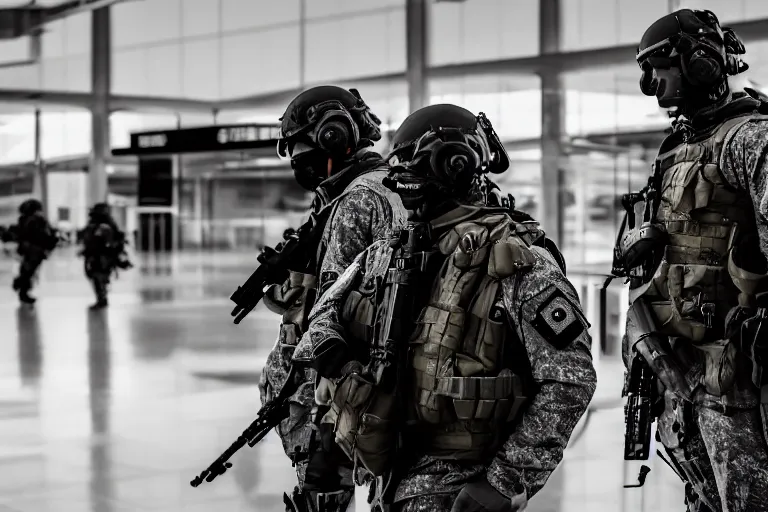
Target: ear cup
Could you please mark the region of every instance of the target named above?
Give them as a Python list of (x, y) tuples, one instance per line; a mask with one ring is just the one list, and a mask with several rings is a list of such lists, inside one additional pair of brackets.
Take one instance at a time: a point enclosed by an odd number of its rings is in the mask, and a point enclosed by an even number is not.
[(689, 56), (683, 56), (681, 60), (683, 74), (690, 83), (695, 86), (711, 86), (721, 81), (724, 74), (723, 66), (719, 55), (715, 56), (714, 50), (710, 50), (704, 45), (700, 45), (691, 52)]
[(447, 143), (437, 140), (432, 149), (432, 153), (430, 157), (430, 165), (434, 172), (441, 178), (447, 179), (454, 183), (462, 181), (465, 177), (470, 178), (480, 166), (479, 160), (476, 154), (467, 144), (450, 142)]
[(333, 154), (345, 154), (349, 148), (353, 148), (351, 133), (349, 129), (344, 123), (339, 120), (329, 120), (317, 128), (317, 143), (323, 150)]

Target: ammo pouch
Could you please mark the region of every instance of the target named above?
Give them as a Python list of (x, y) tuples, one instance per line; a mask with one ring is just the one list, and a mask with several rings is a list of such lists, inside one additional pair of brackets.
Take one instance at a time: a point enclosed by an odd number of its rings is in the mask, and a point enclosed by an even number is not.
[(485, 420), (503, 424), (512, 421), (525, 400), (522, 379), (508, 369), (504, 369), (495, 377), (441, 377), (437, 379), (437, 388), (435, 392), (438, 396), (447, 397), (452, 400), (454, 409), (458, 421)]
[(336, 388), (330, 410), (323, 418), (323, 423), (334, 423), (335, 440), (338, 445), (356, 466), (361, 463), (373, 476), (381, 476), (391, 465), (398, 437), (398, 432), (393, 419), (397, 405), (393, 395), (382, 393), (376, 386), (374, 382), (362, 376), (358, 371), (347, 374), (340, 380)]
[(438, 401), (449, 400), (446, 409), (455, 413), (455, 420), (427, 429), (421, 441), (427, 447), (426, 451), (429, 455), (439, 458), (444, 457), (478, 461), (484, 459), (488, 452), (498, 448), (499, 426), (509, 424), (515, 420), (526, 401), (522, 378), (508, 369), (504, 369), (495, 377), (439, 377), (434, 394)]

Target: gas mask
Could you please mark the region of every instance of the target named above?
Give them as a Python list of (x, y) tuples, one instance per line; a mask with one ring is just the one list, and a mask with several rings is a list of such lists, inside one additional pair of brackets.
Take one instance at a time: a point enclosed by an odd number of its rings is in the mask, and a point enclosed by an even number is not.
[(304, 142), (292, 142), (286, 145), (285, 156), (281, 155), (281, 158), (290, 158), (290, 164), (294, 172), (294, 176), (297, 183), (306, 190), (313, 191), (328, 177), (328, 163), (329, 157), (327, 153)]
[(641, 64), (642, 74), (640, 80), (641, 91), (648, 96), (655, 96), (660, 107), (666, 109), (677, 107), (685, 100), (685, 85), (683, 80), (682, 73), (679, 67), (655, 67), (648, 59)]
[(727, 76), (732, 76), (745, 71), (748, 67), (738, 56), (746, 53), (743, 45), (731, 28), (721, 28), (716, 16), (709, 11), (695, 11), (684, 9), (658, 19), (643, 35), (636, 59), (642, 71), (640, 87), (644, 95), (656, 97), (660, 107), (667, 109), (688, 109), (687, 116), (722, 100), (728, 93)]

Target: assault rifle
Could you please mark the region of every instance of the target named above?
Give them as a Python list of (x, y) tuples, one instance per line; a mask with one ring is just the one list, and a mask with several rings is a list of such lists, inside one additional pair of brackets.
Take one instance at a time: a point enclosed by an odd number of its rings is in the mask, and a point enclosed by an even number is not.
[(394, 393), (406, 352), (403, 348), (403, 340), (407, 338), (413, 328), (414, 316), (413, 306), (418, 304), (421, 276), (426, 274), (431, 258), (436, 252), (432, 247), (431, 228), (427, 222), (410, 221), (406, 227), (400, 231), (400, 236), (393, 260), (393, 267), (388, 270), (386, 281), (389, 286), (379, 286), (379, 295), (377, 302), (382, 302), (383, 318), (374, 326), (373, 347), (371, 360), (368, 367), (368, 372), (385, 393)]
[(294, 366), (289, 373), (287, 381), (276, 398), (265, 405), (257, 413), (256, 418), (242, 433), (213, 463), (190, 482), (191, 486), (197, 487), (205, 481), (210, 482), (220, 475), (224, 474), (232, 465), (229, 460), (234, 454), (246, 445), (252, 447), (268, 434), (272, 429), (289, 416), (289, 404), (287, 400), (299, 387), (299, 381), (296, 377), (299, 370)]
[(284, 233), (285, 241), (278, 244), (276, 248), (264, 247), (262, 253), (256, 258), (260, 265), (242, 286), (239, 286), (230, 298), (236, 305), (231, 314), (234, 318), (234, 323), (239, 324), (255, 307), (263, 297), (271, 286), (283, 283), (288, 278), (290, 270), (299, 271), (315, 271), (311, 267), (314, 261), (313, 254), (317, 249), (324, 227), (332, 209), (332, 203), (327, 205), (317, 212), (312, 213), (308, 221), (294, 231), (290, 229)]

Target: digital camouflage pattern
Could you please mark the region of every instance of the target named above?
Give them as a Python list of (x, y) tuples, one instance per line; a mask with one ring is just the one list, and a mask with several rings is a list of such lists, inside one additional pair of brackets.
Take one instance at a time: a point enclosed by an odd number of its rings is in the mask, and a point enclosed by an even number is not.
[[(266, 403), (279, 393), (287, 379), (295, 346), (301, 336), (308, 311), (305, 311), (306, 290), (317, 290), (328, 287), (341, 272), (352, 263), (355, 257), (376, 239), (387, 236), (390, 231), (405, 215), (400, 199), (380, 183), (388, 172), (379, 154), (368, 152), (362, 158), (378, 168), (353, 179), (346, 188), (329, 188), (315, 198), (313, 209), (317, 211), (335, 199), (339, 198), (325, 228), (317, 256), (320, 263), (318, 276), (294, 273), (288, 283), (265, 298), (273, 305), (286, 298), (290, 298), (281, 311), (283, 317), (279, 337), (268, 357), (259, 384), (262, 404)], [(290, 416), (276, 428), (288, 457), (296, 458), (296, 448), (307, 449), (313, 430), (313, 411), (316, 407), (315, 398), (315, 371), (305, 368), (302, 378), (302, 385), (290, 399)], [(296, 463), (299, 486), (303, 487), (309, 460), (303, 459)], [(353, 487), (350, 470), (343, 468), (333, 468), (341, 472), (341, 480), (345, 487)], [(353, 166), (341, 172), (360, 174), (360, 169)], [(351, 492), (347, 501), (352, 498)]]
[[(549, 253), (540, 247), (530, 247), (536, 262), (529, 271), (523, 271), (503, 280), (503, 303), (509, 326), (523, 343), (529, 358), (532, 376), (538, 390), (516, 426), (496, 455), (482, 464), (469, 464), (451, 460), (439, 459), (418, 453), (418, 446), (409, 447), (406, 466), (396, 469), (401, 476), (396, 483), (394, 510), (414, 511), (419, 510), (449, 511), (458, 492), (471, 480), (485, 476), (491, 485), (519, 509), (541, 489), (562, 458), (565, 447), (576, 424), (587, 408), (596, 387), (596, 375), (592, 364), (590, 350), (591, 342), (577, 294)], [(388, 265), (389, 241), (383, 240), (375, 244), (357, 258), (315, 305), (307, 332), (298, 345), (294, 358), (310, 359), (315, 348), (330, 337), (345, 339), (344, 303), (348, 294)], [(565, 314), (578, 328), (565, 338), (539, 328), (546, 304), (555, 294), (566, 299), (568, 305)]]
[(721, 170), (728, 183), (735, 188), (745, 191), (749, 194), (754, 212), (762, 253), (768, 256), (768, 119), (756, 119), (749, 121), (737, 129), (731, 136), (730, 141), (722, 155)]
[[(707, 483), (703, 495), (713, 511), (768, 511), (768, 453), (762, 424), (757, 406), (759, 399), (757, 390), (746, 383), (747, 390), (741, 394), (744, 398), (735, 404), (724, 404), (710, 396), (706, 397), (703, 405), (696, 407), (693, 417), (700, 437), (707, 453), (697, 454), (702, 461), (709, 461), (707, 473), (713, 474), (716, 484)], [(761, 251), (768, 258), (768, 119), (756, 118), (739, 127), (731, 135), (721, 159), (721, 170), (728, 183), (735, 188), (746, 192), (751, 200)], [(741, 367), (741, 380), (746, 369)]]
[[(674, 353), (684, 372), (686, 380), (694, 391), (691, 403), (683, 402), (667, 391), (663, 394), (664, 406), (657, 425), (657, 440), (663, 444), (675, 471), (686, 481), (686, 503), (688, 512), (727, 512), (768, 511), (768, 457), (759, 410), (760, 399), (758, 389), (751, 383), (751, 365), (740, 347), (751, 343), (743, 331), (736, 326), (725, 330), (734, 334), (719, 343), (722, 356), (714, 357), (718, 348), (714, 346), (708, 351), (705, 343), (677, 336), (671, 338)], [(760, 243), (753, 248), (768, 256), (768, 121), (760, 115), (732, 128), (726, 136), (718, 164), (719, 171), (727, 185), (742, 196), (744, 208), (752, 208), (744, 218), (754, 215), (755, 226), (748, 222), (742, 228), (742, 233), (755, 229)], [(721, 368), (713, 385), (709, 368)], [(721, 388), (716, 385), (723, 380), (724, 375), (730, 386)], [(629, 346), (624, 346), (624, 357), (627, 364)], [(734, 308), (741, 305), (735, 300), (727, 307)], [(744, 318), (735, 318), (733, 322), (740, 324)], [(716, 210), (721, 206), (711, 205), (709, 209)], [(709, 243), (702, 240), (702, 248)]]

